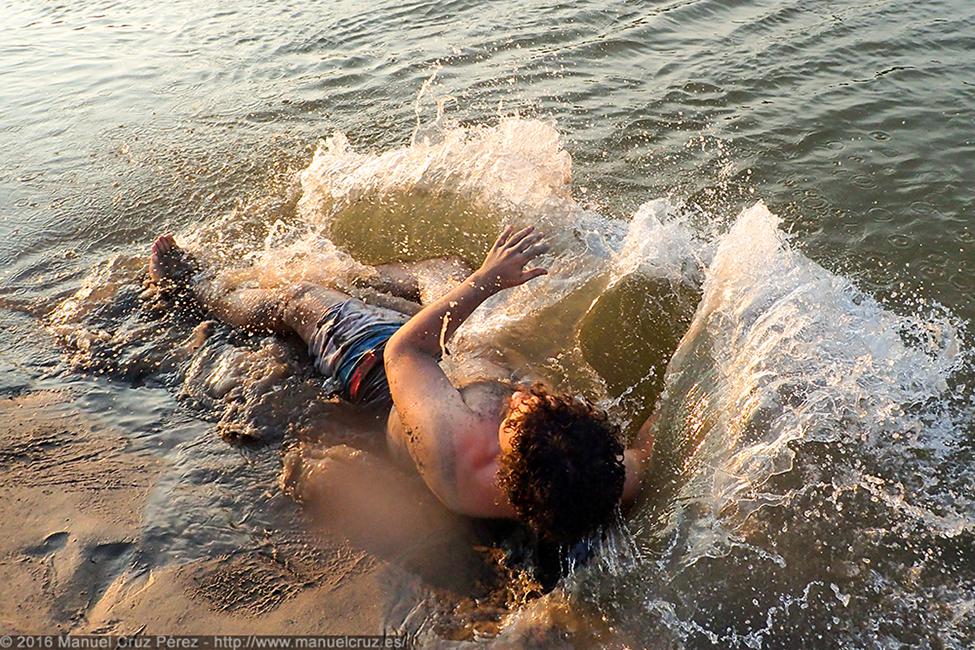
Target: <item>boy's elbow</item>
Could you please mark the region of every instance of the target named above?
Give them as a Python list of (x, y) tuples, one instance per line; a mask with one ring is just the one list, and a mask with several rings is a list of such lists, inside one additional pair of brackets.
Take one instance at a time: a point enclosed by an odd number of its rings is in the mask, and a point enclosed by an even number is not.
[(413, 347), (409, 343), (409, 339), (402, 335), (402, 331), (397, 331), (386, 343), (383, 353), (385, 364), (388, 368), (391, 362), (394, 363), (403, 359)]
[(398, 358), (401, 354), (401, 346), (391, 337), (386, 343), (383, 349), (383, 358), (385, 366), (388, 368), (391, 362)]

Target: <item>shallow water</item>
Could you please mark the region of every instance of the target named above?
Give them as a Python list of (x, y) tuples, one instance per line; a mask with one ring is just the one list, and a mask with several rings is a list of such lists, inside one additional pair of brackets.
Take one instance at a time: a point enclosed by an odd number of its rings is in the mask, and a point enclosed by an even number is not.
[[(220, 280), (268, 285), (298, 277), (330, 281), (356, 272), (360, 263), (458, 252), (474, 263), (500, 224), (537, 221), (553, 235), (552, 274), (478, 312), (456, 342), (450, 371), (470, 375), (471, 360), (500, 351), (519, 374), (544, 376), (602, 401), (630, 432), (660, 399), (663, 427), (654, 489), (629, 522), (630, 538), (508, 618), (507, 639), (544, 622), (571, 620), (580, 637), (604, 643), (689, 647), (971, 647), (975, 609), (971, 324), (975, 270), (972, 164), (975, 147), (975, 9), (968, 1), (930, 3), (667, 2), (527, 6), (511, 2), (262, 4), (88, 3), (81, 7), (9, 3), (0, 8), (0, 318), (4, 324), (1, 388), (7, 395), (41, 386), (69, 389), (82, 407), (126, 430), (137, 448), (155, 449), (173, 468), (157, 486), (140, 553), (147, 564), (180, 562), (250, 543), (248, 526), (291, 525), (284, 497), (273, 487), (280, 464), (276, 446), (242, 454), (219, 438), (299, 439), (335, 420), (295, 346), (214, 329), (200, 348), (184, 344), (195, 318), (163, 317), (140, 297), (142, 258), (154, 234), (170, 228), (208, 261)], [(352, 426), (331, 426), (323, 439), (370, 444)]]

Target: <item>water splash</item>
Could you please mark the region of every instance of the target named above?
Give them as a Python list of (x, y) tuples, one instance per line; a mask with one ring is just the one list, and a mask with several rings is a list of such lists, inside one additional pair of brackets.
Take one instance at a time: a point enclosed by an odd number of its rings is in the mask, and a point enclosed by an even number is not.
[[(186, 240), (211, 263), (215, 282), (272, 287), (297, 279), (340, 283), (367, 271), (361, 260), (410, 259), (451, 251), (476, 262), (501, 224), (535, 221), (554, 236), (550, 276), (493, 299), (461, 329), (446, 366), (456, 377), (471, 376), (473, 363), (503, 361), (520, 376), (539, 375), (599, 400), (632, 429), (659, 399), (662, 414), (652, 492), (628, 522), (632, 535), (619, 530), (594, 563), (575, 570), (560, 590), (515, 615), (509, 629), (522, 629), (518, 621), (556, 621), (600, 638), (753, 647), (788, 643), (799, 628), (841, 644), (909, 642), (924, 629), (935, 629), (948, 647), (972, 637), (970, 544), (973, 536), (975, 477), (962, 376), (973, 368), (965, 324), (935, 305), (899, 315), (806, 256), (761, 202), (745, 210), (725, 230), (722, 219), (665, 199), (648, 202), (627, 219), (616, 219), (582, 203), (572, 187), (572, 161), (552, 123), (509, 116), (492, 126), (456, 126), (439, 120), (436, 135), (382, 152), (358, 152), (340, 132), (323, 142), (284, 198), (249, 205), (204, 223)], [(183, 393), (245, 424), (264, 420), (263, 429), (291, 416), (259, 407), (268, 378), (285, 405), (309, 400), (310, 378), (290, 383), (283, 377), (301, 361), (267, 342), (220, 339), (220, 347), (198, 346), (158, 367), (191, 378)], [(138, 337), (139, 258), (108, 263), (50, 319), (83, 366), (113, 373), (118, 361), (190, 333), (172, 321), (164, 338)], [(892, 629), (891, 621), (925, 610), (924, 623)], [(136, 373), (143, 379), (154, 372), (150, 363)], [(325, 419), (302, 416), (307, 428)]]
[[(620, 626), (636, 619), (637, 637), (654, 637), (662, 624), (671, 638), (690, 644), (762, 647), (766, 640), (791, 638), (783, 629), (802, 630), (842, 644), (864, 644), (871, 634), (905, 643), (928, 626), (889, 629), (890, 623), (936, 591), (943, 602), (967, 603), (972, 570), (961, 569), (950, 550), (972, 538), (975, 506), (970, 496), (975, 474), (965, 462), (971, 451), (966, 424), (969, 411), (955, 409), (958, 377), (972, 367), (963, 324), (941, 309), (901, 316), (886, 310), (846, 278), (830, 273), (801, 254), (778, 227), (778, 219), (761, 203), (743, 211), (727, 234), (718, 237), (695, 315), (669, 366), (658, 434), (655, 492), (636, 515), (633, 526), (643, 529), (644, 562), (624, 576), (595, 567), (579, 582), (578, 596), (587, 602), (595, 598)], [(954, 647), (972, 631), (949, 606), (928, 610), (928, 623), (938, 627), (942, 641)], [(945, 466), (954, 467), (952, 481), (945, 482)]]

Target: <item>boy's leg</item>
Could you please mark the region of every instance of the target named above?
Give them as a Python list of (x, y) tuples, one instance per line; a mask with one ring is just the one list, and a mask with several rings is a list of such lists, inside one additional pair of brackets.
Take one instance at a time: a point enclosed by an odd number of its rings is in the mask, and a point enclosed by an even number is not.
[(281, 321), (284, 328), (294, 332), (308, 345), (316, 333), (320, 320), (325, 312), (330, 308), (349, 299), (349, 295), (321, 286), (306, 282), (298, 282), (286, 288), (282, 293), (281, 300), (279, 304)]
[(207, 283), (192, 280), (197, 268), (192, 258), (177, 246), (171, 235), (163, 235), (153, 244), (148, 272), (164, 292), (189, 292), (208, 311), (220, 320), (235, 327), (256, 332), (270, 332), (284, 334), (293, 331), (308, 343), (321, 316), (329, 307), (350, 297), (346, 294), (309, 283), (297, 283), (282, 289), (239, 288), (230, 290)]
[(237, 328), (255, 332), (282, 332), (282, 325), (279, 304), (279, 298), (276, 292), (264, 289), (245, 288), (236, 290), (217, 296), (203, 292), (196, 293), (197, 297), (209, 313), (221, 321)]
[[(233, 326), (252, 331), (281, 333), (296, 332), (307, 344), (315, 333), (320, 318), (328, 308), (349, 298), (348, 294), (307, 282), (299, 282), (281, 289), (240, 288), (231, 290), (192, 280), (197, 267), (191, 258), (177, 246), (171, 235), (163, 235), (153, 245), (148, 271), (160, 287), (166, 290), (191, 292), (199, 303), (221, 320)], [(429, 288), (449, 286), (464, 279), (471, 271), (460, 258), (437, 258), (413, 263), (394, 263), (375, 266), (376, 275), (362, 280), (358, 285), (366, 288), (356, 297), (375, 307), (407, 315), (417, 313), (420, 299), (425, 303), (437, 298)]]

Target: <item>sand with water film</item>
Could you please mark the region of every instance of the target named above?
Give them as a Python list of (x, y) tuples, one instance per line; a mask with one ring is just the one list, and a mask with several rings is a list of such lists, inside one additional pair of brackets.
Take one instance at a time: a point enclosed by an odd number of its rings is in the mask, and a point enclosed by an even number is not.
[[(326, 499), (306, 504), (315, 521), (328, 523), (312, 538), (296, 541), (268, 531), (251, 546), (208, 558), (156, 568), (140, 561), (153, 491), (166, 467), (157, 457), (129, 449), (124, 438), (75, 412), (67, 395), (39, 391), (0, 401), (0, 456), (2, 460), (0, 518), (15, 523), (0, 542), (0, 626), (9, 633), (65, 633), (162, 634), (177, 630), (186, 634), (396, 634), (393, 622), (435, 608), (448, 615), (454, 610), (457, 629), (439, 629), (439, 635), (465, 637), (475, 629), (493, 634), (501, 609), (490, 605), (493, 576), (472, 552), (473, 531), (462, 521), (442, 511), (419, 487), (376, 458), (371, 476), (353, 476), (345, 469), (308, 468), (323, 458), (304, 458), (306, 474), (322, 477), (311, 488)], [(377, 535), (378, 518), (400, 523)], [(392, 480), (395, 490), (376, 490), (376, 484), (389, 486)]]

